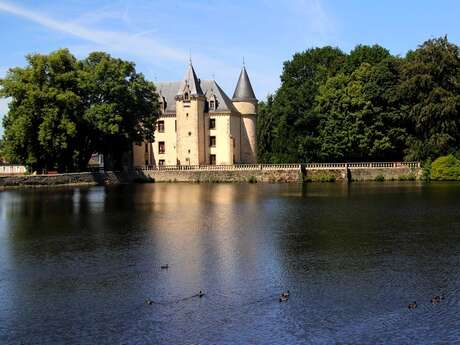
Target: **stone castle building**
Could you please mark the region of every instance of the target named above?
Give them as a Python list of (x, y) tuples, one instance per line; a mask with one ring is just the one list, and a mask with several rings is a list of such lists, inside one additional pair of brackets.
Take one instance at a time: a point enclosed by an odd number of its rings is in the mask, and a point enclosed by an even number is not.
[(201, 80), (197, 77), (191, 61), (182, 81), (156, 83), (160, 99), (161, 113), (157, 122), (154, 143), (134, 144), (133, 151), (134, 166), (179, 165), (214, 165), (245, 164), (256, 163), (256, 131), (257, 101), (245, 67), (243, 65), (235, 91), (231, 100), (214, 80)]

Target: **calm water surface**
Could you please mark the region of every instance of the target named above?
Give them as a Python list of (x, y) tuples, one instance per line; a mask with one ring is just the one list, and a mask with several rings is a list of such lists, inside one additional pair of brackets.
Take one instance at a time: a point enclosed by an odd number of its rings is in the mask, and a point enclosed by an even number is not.
[[(161, 184), (83, 188), (16, 190), (0, 192), (0, 344), (460, 344), (460, 185), (444, 184), (418, 185), (411, 183), (365, 184), (252, 185), (240, 184)], [(288, 303), (278, 303), (278, 294), (287, 288), (292, 292)], [(439, 305), (430, 305), (433, 294), (442, 294), (446, 299)], [(416, 300), (419, 307), (411, 312), (406, 305)], [(207, 294), (202, 298), (193, 297), (200, 289)], [(156, 304), (146, 305), (145, 298), (153, 299)], [(160, 266), (167, 263), (170, 269), (162, 270)]]

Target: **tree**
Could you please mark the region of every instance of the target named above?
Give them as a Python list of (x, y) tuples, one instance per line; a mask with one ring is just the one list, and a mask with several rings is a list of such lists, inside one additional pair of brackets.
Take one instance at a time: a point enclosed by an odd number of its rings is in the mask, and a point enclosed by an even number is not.
[(344, 71), (347, 73), (352, 73), (355, 69), (360, 67), (364, 63), (375, 65), (392, 56), (388, 50), (380, 45), (367, 46), (369, 45), (358, 45), (347, 55), (346, 64)]
[(11, 68), (0, 84), (0, 96), (11, 98), (9, 110), (3, 121), (4, 129), (4, 139), (3, 151), (8, 161), (26, 164), (30, 170), (55, 169), (62, 171), (72, 171), (85, 169), (92, 152), (101, 152), (113, 157), (116, 169), (120, 167), (122, 153), (130, 149), (131, 143), (146, 140), (153, 140), (153, 132), (156, 118), (159, 111), (158, 100), (154, 85), (146, 80), (141, 74), (136, 73), (134, 64), (114, 58), (104, 53), (93, 53), (86, 59), (79, 61), (65, 48), (47, 55), (33, 54), (27, 56), (27, 66), (23, 68)]
[(332, 47), (310, 49), (302, 53), (295, 54), (290, 61), (285, 62), (280, 87), (269, 102), (261, 104), (261, 112), (258, 136), (262, 143), (259, 155), (264, 162), (287, 162), (367, 160), (424, 160), (451, 153), (460, 156), (460, 51), (458, 46), (449, 42), (447, 36), (427, 41), (403, 58), (392, 56), (388, 50), (378, 45), (369, 46), (359, 45), (347, 55)]
[(460, 54), (459, 47), (449, 42), (447, 37), (427, 40), (416, 50), (407, 54), (402, 72), (402, 81), (400, 89), (402, 106), (406, 113), (407, 119), (411, 121), (410, 136), (406, 153), (408, 159), (424, 160), (429, 157), (434, 158), (459, 150), (460, 141)]
[(113, 58), (105, 53), (97, 52), (90, 54), (87, 58), (80, 62), (79, 77), (79, 90), (85, 107), (83, 115), (84, 123), (88, 126), (84, 129), (90, 134), (86, 136), (86, 145), (92, 148), (92, 152), (87, 152), (87, 156), (96, 151), (102, 153), (107, 157), (111, 157), (113, 166), (119, 169), (122, 157), (120, 153), (129, 151), (133, 142), (139, 143), (145, 140), (152, 142), (154, 138), (155, 123), (159, 113), (159, 97), (155, 90), (153, 83), (146, 81), (143, 75), (136, 72), (134, 63)]
[(271, 157), (271, 144), (273, 140), (274, 133), (273, 132), (273, 119), (272, 114), (273, 96), (269, 95), (266, 102), (259, 102), (258, 110), (257, 125), (257, 156), (259, 162), (269, 162)]
[(398, 59), (389, 58), (374, 66), (364, 63), (351, 74), (341, 73), (329, 79), (320, 89), (320, 93), (317, 98), (317, 112), (322, 114), (322, 121), (320, 125), (321, 156), (324, 161), (366, 160), (401, 159), (405, 141), (407, 135), (402, 122), (403, 115), (398, 107), (396, 91), (395, 89), (398, 85)]
[(270, 134), (271, 144), (265, 148), (266, 154), (261, 156), (265, 161), (274, 163), (300, 161), (315, 161), (318, 157), (319, 142), (317, 138), (319, 118), (315, 111), (315, 98), (321, 85), (328, 77), (336, 74), (345, 61), (345, 54), (337, 48), (328, 47), (307, 50), (302, 53), (295, 54), (292, 60), (285, 62), (281, 77), (282, 85), (273, 98), (273, 102), (269, 107), (270, 115), (263, 116), (271, 118), (271, 129), (267, 128), (258, 132), (261, 136)]

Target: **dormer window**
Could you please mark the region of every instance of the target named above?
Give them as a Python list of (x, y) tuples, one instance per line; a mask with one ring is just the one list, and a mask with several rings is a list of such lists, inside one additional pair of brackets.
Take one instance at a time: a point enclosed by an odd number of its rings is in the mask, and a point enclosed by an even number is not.
[(213, 100), (212, 99), (209, 103), (209, 109), (211, 110), (215, 110), (215, 101)]
[(185, 101), (189, 101), (189, 96), (188, 92), (185, 92), (184, 95), (184, 99)]

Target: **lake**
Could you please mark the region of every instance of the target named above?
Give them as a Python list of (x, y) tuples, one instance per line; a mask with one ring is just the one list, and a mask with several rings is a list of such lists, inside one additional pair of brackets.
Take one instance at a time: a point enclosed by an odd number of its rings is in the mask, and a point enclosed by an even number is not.
[[(460, 184), (436, 183), (426, 185), (409, 182), (323, 184), (152, 184), (99, 187), (10, 190), (0, 192), (0, 344), (451, 344), (460, 343)], [(280, 303), (277, 297), (285, 290), (290, 290), (289, 301)], [(439, 305), (433, 305), (429, 302), (435, 294), (445, 297)], [(418, 306), (414, 311), (406, 307), (414, 300)], [(201, 289), (206, 294), (201, 298), (196, 295)]]

